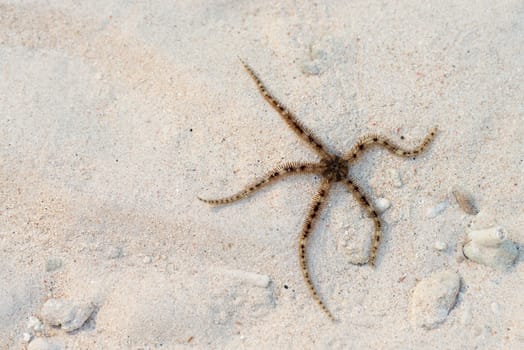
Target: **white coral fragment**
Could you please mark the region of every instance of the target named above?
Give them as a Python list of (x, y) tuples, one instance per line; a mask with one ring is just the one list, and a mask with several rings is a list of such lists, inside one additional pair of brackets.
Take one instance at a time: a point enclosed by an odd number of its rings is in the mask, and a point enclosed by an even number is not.
[(414, 289), (411, 304), (410, 314), (413, 322), (416, 326), (428, 329), (435, 329), (440, 323), (444, 322), (455, 303), (460, 287), (460, 278), (458, 274), (452, 271), (442, 271), (435, 273), (419, 282)]
[(59, 326), (67, 332), (71, 332), (80, 328), (89, 318), (95, 309), (95, 305), (91, 303), (74, 303), (70, 301), (62, 299), (49, 299), (44, 304), (41, 311), (41, 314), (46, 323), (52, 326)]
[(503, 227), (498, 226), (497, 226), (486, 229), (469, 231), (467, 238), (467, 242), (464, 246), (463, 251), (465, 256), (469, 259), (477, 263), (492, 267), (498, 269), (506, 269), (513, 265), (518, 255), (518, 250), (516, 244), (507, 238), (507, 234)]

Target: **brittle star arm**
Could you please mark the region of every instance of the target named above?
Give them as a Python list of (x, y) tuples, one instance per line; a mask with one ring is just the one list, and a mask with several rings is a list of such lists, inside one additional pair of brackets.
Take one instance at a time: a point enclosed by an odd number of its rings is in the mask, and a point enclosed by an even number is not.
[(349, 189), (347, 190), (352, 193), (354, 197), (365, 209), (370, 218), (373, 220), (374, 226), (374, 232), (372, 238), (369, 258), (368, 262), (371, 266), (375, 265), (376, 256), (378, 248), (380, 244), (381, 238), (381, 223), (378, 215), (376, 210), (371, 203), (367, 197), (359, 187), (350, 179), (345, 179), (341, 182)]
[(274, 169), (261, 179), (245, 188), (236, 194), (226, 197), (218, 199), (205, 199), (197, 197), (199, 200), (212, 205), (221, 205), (231, 203), (242, 199), (261, 189), (265, 186), (279, 179), (292, 174), (296, 174), (319, 173), (321, 170), (321, 166), (316, 163), (308, 163), (294, 162), (285, 164)]
[(332, 158), (332, 155), (328, 152), (327, 148), (311, 131), (301, 124), (293, 113), (278, 100), (269, 93), (261, 80), (250, 66), (246, 62), (239, 58), (244, 67), (256, 84), (261, 94), (275, 110), (279, 113), (282, 118), (291, 129), (323, 158)]
[(313, 230), (315, 224), (319, 217), (332, 184), (328, 179), (323, 179), (320, 187), (317, 193), (313, 198), (306, 220), (303, 227), (299, 243), (299, 254), (302, 273), (305, 281), (314, 299), (330, 319), (334, 322), (334, 317), (322, 301), (317, 293), (313, 283), (312, 282), (308, 270), (306, 249), (309, 237)]
[(362, 139), (342, 158), (349, 161), (353, 161), (359, 158), (367, 148), (375, 145), (383, 147), (395, 155), (402, 157), (414, 157), (423, 152), (433, 140), (437, 131), (437, 127), (433, 127), (428, 133), (420, 145), (415, 148), (410, 150), (402, 148), (387, 138), (379, 135), (373, 135), (367, 136)]

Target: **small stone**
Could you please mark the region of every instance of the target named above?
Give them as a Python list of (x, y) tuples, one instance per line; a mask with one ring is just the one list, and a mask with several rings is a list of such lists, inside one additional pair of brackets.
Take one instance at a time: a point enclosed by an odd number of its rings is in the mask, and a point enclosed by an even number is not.
[(22, 341), (26, 343), (29, 343), (31, 341), (32, 337), (33, 336), (29, 333), (25, 332), (22, 335)]
[(502, 270), (506, 269), (513, 265), (518, 256), (518, 250), (516, 244), (507, 238), (506, 231), (500, 225), (486, 229), (480, 230), (473, 230), (468, 233), (467, 238), (468, 242), (464, 245), (463, 250), (464, 255), (469, 259), (474, 262)]
[(46, 270), (47, 272), (51, 272), (57, 270), (62, 267), (63, 263), (62, 264), (62, 259), (58, 257), (49, 257), (46, 263)]
[(146, 264), (150, 264), (152, 261), (152, 257), (150, 256), (145, 256), (143, 259), (143, 263)]
[(59, 326), (67, 332), (70, 332), (79, 329), (87, 320), (91, 315), (95, 309), (95, 306), (91, 303), (75, 304), (69, 301), (62, 299), (48, 299), (41, 309), (41, 314), (45, 322), (53, 326)]
[(400, 172), (396, 169), (388, 169), (388, 174), (392, 183), (394, 187), (399, 188), (403, 186), (402, 178), (401, 177)]
[(379, 214), (380, 214), (384, 212), (391, 207), (391, 203), (388, 199), (384, 198), (377, 198), (375, 202), (375, 206)]
[(452, 271), (437, 272), (419, 282), (414, 289), (411, 304), (410, 312), (413, 323), (417, 326), (428, 329), (434, 329), (446, 319), (450, 311), (455, 304), (460, 287), (460, 278), (458, 274)]
[(449, 204), (448, 201), (444, 201), (439, 203), (435, 206), (430, 208), (426, 211), (426, 216), (429, 218), (433, 218), (441, 214), (447, 208)]
[(448, 247), (447, 243), (440, 241), (436, 241), (434, 244), (434, 248), (438, 251), (444, 251), (448, 249)]

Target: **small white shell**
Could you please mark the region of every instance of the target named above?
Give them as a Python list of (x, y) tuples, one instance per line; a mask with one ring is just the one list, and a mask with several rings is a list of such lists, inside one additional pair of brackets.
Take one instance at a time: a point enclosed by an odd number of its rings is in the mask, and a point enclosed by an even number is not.
[(391, 206), (391, 202), (388, 199), (384, 198), (377, 198), (375, 201), (375, 206), (379, 214), (380, 214), (386, 211)]

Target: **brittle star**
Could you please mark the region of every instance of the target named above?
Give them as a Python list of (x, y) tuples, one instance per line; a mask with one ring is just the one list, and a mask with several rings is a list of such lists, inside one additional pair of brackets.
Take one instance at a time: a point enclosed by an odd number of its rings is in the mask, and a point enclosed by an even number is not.
[(309, 275), (306, 246), (315, 223), (320, 214), (333, 183), (339, 182), (349, 190), (357, 201), (367, 212), (374, 224), (374, 232), (372, 238), (368, 261), (371, 266), (375, 265), (376, 255), (381, 239), (381, 223), (377, 211), (371, 203), (368, 197), (355, 182), (348, 173), (349, 167), (362, 155), (364, 151), (374, 146), (382, 147), (397, 156), (404, 157), (414, 157), (423, 152), (436, 136), (437, 128), (432, 128), (420, 145), (412, 150), (402, 148), (383, 136), (375, 135), (364, 136), (348, 153), (341, 155), (329, 151), (325, 144), (311, 131), (300, 123), (294, 114), (278, 100), (270, 94), (260, 79), (249, 65), (245, 61), (240, 60), (247, 72), (254, 81), (263, 97), (279, 114), (288, 126), (309, 146), (321, 157), (320, 161), (316, 163), (308, 162), (293, 162), (282, 165), (272, 170), (268, 174), (239, 192), (228, 197), (217, 199), (205, 199), (197, 197), (202, 201), (212, 205), (225, 205), (243, 199), (266, 185), (286, 176), (298, 174), (315, 174), (320, 175), (321, 179), (320, 187), (314, 196), (302, 228), (299, 244), (299, 257), (303, 277), (314, 299), (330, 319), (334, 322), (334, 317), (319, 296)]

